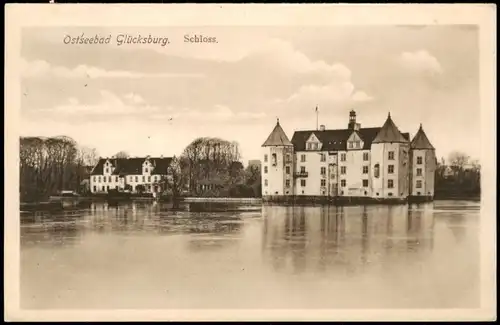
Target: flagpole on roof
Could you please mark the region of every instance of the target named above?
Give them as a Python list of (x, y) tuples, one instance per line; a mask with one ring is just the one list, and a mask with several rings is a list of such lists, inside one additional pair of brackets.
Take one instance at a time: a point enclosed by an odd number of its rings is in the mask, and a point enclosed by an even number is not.
[(316, 116), (316, 129), (319, 130), (319, 127), (318, 122), (319, 124), (318, 117), (319, 114), (318, 109), (318, 105), (316, 105), (316, 110), (315, 108)]

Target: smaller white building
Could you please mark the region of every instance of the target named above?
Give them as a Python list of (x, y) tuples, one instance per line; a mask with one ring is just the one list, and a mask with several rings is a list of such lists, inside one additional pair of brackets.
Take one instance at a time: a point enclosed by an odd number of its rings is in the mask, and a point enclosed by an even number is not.
[(160, 193), (165, 190), (164, 185), (169, 176), (169, 167), (173, 158), (154, 158), (149, 156), (142, 158), (100, 158), (98, 162), (91, 172), (90, 179), (90, 189), (91, 193), (106, 193), (111, 189), (115, 190), (137, 192), (142, 191), (148, 193)]

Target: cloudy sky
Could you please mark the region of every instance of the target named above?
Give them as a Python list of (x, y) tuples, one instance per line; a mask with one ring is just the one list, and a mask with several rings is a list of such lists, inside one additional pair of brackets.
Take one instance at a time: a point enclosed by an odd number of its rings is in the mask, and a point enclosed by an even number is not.
[[(329, 128), (343, 128), (347, 126), (349, 109), (355, 109), (362, 127), (382, 126), (389, 111), (400, 130), (415, 135), (421, 122), (439, 156), (447, 157), (451, 151), (460, 150), (475, 158), (480, 158), (480, 131), (478, 49), (478, 30), (473, 27), (460, 26), (407, 27), (403, 26), (355, 26), (337, 27), (265, 28), (261, 27), (177, 28), (36, 28), (23, 30), (22, 43), (22, 74), (21, 135), (57, 136), (66, 134), (84, 145), (95, 147), (102, 156), (110, 156), (123, 149), (133, 156), (156, 155), (177, 155), (195, 138), (201, 136), (216, 136), (240, 143), (244, 161), (259, 158), (261, 145), (275, 125), (277, 116), (291, 139), (294, 130), (314, 129), (316, 125), (315, 106), (319, 107), (319, 122)], [(170, 42), (167, 46), (140, 44), (117, 45), (116, 38), (120, 34), (168, 37)], [(111, 36), (111, 44), (70, 45), (63, 42), (65, 35), (75, 37), (83, 33), (87, 36)], [(203, 44), (182, 43), (185, 34), (217, 37), (217, 43)]]

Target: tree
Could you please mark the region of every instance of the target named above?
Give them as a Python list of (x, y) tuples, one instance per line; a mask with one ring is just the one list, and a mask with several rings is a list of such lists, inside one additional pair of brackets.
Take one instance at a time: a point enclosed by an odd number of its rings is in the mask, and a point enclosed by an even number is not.
[(50, 195), (62, 190), (68, 190), (79, 191), (82, 180), (88, 178), (89, 168), (89, 163), (95, 162), (97, 155), (95, 149), (90, 149), (81, 147), (71, 138), (64, 136), (46, 138), (38, 137), (20, 137), (20, 197), (22, 201), (36, 201), (41, 199), (45, 199)]
[(131, 156), (127, 153), (129, 152), (124, 151), (120, 151), (117, 153), (112, 157), (117, 158), (128, 158)]
[(242, 167), (240, 161), (240, 151), (236, 142), (231, 142), (218, 138), (202, 137), (204, 138), (197, 138), (186, 147), (180, 159), (186, 162), (186, 166), (182, 169), (187, 177), (187, 183), (192, 194), (199, 195), (207, 190), (216, 191), (213, 195), (217, 195), (218, 189), (223, 188), (227, 189), (232, 185), (241, 182), (241, 173)]
[(458, 173), (463, 171), (465, 166), (468, 164), (470, 157), (468, 156), (464, 153), (456, 151), (453, 151), (449, 156), (449, 161), (450, 167), (455, 171), (453, 172)]
[(185, 171), (188, 164), (188, 162), (184, 159), (174, 156), (168, 168), (168, 176), (166, 180), (167, 187), (171, 192), (173, 199), (180, 197), (188, 179), (188, 175)]
[(260, 197), (261, 195), (261, 170), (260, 166), (256, 165), (250, 165), (246, 167), (245, 173), (246, 185), (251, 187), (253, 191), (253, 196), (256, 197)]

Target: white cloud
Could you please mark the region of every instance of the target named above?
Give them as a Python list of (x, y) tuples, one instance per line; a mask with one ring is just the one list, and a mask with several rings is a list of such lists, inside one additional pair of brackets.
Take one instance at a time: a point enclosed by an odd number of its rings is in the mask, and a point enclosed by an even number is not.
[(330, 107), (331, 106), (340, 106), (347, 105), (354, 102), (363, 102), (373, 100), (373, 98), (362, 91), (355, 91), (355, 88), (353, 84), (349, 82), (344, 82), (340, 83), (336, 82), (325, 85), (309, 85), (303, 86), (295, 93), (286, 99), (284, 100), (275, 100), (274, 103), (284, 105), (285, 108), (290, 109), (298, 108), (297, 109), (311, 108), (317, 105)]
[(59, 66), (54, 66), (43, 60), (27, 61), (21, 58), (21, 75), (26, 78), (43, 78), (48, 79), (53, 77), (70, 79), (79, 78), (152, 78), (204, 78), (204, 75), (200, 74), (165, 73), (151, 74), (140, 73), (120, 70), (106, 70), (95, 67), (84, 65), (80, 65), (72, 69)]
[(362, 91), (356, 91), (352, 96), (352, 100), (356, 102), (364, 102), (373, 100), (373, 97), (369, 96), (369, 95)]
[(101, 98), (97, 104), (89, 105), (82, 104), (77, 98), (72, 97), (68, 99), (67, 103), (48, 109), (39, 110), (39, 113), (45, 115), (50, 114), (67, 116), (70, 115), (77, 115), (81, 117), (92, 115), (97, 115), (101, 116), (106, 115), (120, 115), (143, 114), (148, 114), (159, 111), (161, 108), (136, 102), (132, 104), (127, 104), (119, 97), (111, 92), (104, 90), (100, 91)]
[(425, 50), (421, 50), (413, 52), (404, 52), (400, 55), (399, 60), (400, 64), (407, 69), (414, 71), (421, 72), (427, 72), (442, 73), (442, 69), (441, 65), (437, 59)]
[(274, 65), (291, 70), (298, 73), (316, 73), (327, 74), (343, 80), (350, 80), (351, 76), (351, 71), (345, 66), (338, 63), (330, 64), (320, 60), (314, 61), (309, 58), (303, 53), (295, 49), (290, 42), (279, 39), (268, 39), (255, 50), (251, 52), (248, 56), (257, 56), (264, 60), (271, 60)]
[(143, 98), (139, 95), (134, 93), (130, 93), (124, 96), (124, 98), (125, 98), (133, 103), (138, 104), (143, 103), (145, 102)]

